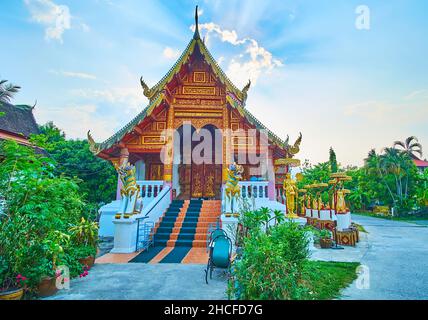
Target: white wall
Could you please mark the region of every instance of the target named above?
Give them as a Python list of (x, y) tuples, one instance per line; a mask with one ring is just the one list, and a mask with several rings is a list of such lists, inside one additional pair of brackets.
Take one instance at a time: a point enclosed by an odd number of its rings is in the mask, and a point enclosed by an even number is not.
[(146, 169), (145, 162), (142, 160), (140, 160), (135, 163), (136, 171), (136, 179), (137, 181), (141, 181), (145, 180), (145, 175)]

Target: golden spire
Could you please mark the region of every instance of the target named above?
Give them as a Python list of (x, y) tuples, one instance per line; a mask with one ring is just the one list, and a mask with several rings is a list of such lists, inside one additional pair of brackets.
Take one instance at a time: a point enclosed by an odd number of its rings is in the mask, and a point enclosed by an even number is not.
[(199, 20), (198, 15), (198, 6), (196, 6), (195, 13), (195, 28), (194, 39), (200, 39), (199, 29), (199, 25), (198, 20)]

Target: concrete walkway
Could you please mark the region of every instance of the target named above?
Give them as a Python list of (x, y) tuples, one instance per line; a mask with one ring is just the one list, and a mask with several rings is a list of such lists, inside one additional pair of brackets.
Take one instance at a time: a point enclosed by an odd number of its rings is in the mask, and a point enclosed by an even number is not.
[(368, 267), (370, 289), (357, 289), (357, 281), (344, 290), (342, 299), (368, 299), (372, 300), (385, 299), (389, 300), (394, 299), (428, 299), (428, 227), (405, 222), (400, 222), (363, 216), (353, 215), (353, 221), (362, 225), (368, 232), (368, 242), (359, 251), (361, 255), (360, 263)]
[(226, 299), (226, 277), (220, 270), (215, 272), (208, 285), (205, 282), (205, 265), (173, 264), (155, 264), (130, 263), (126, 264), (97, 264), (90, 270), (90, 274), (84, 278), (75, 279), (71, 281), (70, 290), (63, 290), (48, 299), (55, 300), (177, 300), (221, 300)]

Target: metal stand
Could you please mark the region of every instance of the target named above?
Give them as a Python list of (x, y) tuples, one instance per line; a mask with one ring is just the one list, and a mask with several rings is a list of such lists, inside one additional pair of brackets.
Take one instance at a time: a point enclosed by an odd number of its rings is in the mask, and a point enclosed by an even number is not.
[(149, 250), (150, 246), (154, 246), (154, 234), (152, 234), (152, 233), (154, 229), (154, 222), (146, 222), (141, 225), (138, 226), (137, 241), (137, 251), (142, 250)]

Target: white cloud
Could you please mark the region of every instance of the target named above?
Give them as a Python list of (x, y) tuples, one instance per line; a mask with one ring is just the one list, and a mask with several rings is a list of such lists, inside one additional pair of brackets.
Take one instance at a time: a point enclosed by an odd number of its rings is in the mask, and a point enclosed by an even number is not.
[[(54, 2), (50, 0), (24, 0), (24, 2), (30, 12), (32, 20), (44, 26), (45, 26), (45, 40), (56, 40), (62, 43), (63, 41), (63, 33), (67, 30), (71, 29), (71, 21), (72, 17), (68, 6), (64, 5), (59, 5)], [(89, 26), (82, 24), (82, 28), (85, 30), (89, 30)]]
[(116, 87), (101, 90), (91, 89), (80, 89), (72, 90), (71, 94), (77, 97), (90, 100), (95, 103), (104, 102), (120, 106), (122, 111), (128, 114), (140, 112), (144, 106), (144, 97), (141, 88), (137, 87)]
[[(206, 29), (205, 41), (208, 45), (211, 35), (218, 38), (223, 42), (229, 43), (234, 46), (240, 46), (244, 47), (244, 51), (237, 56), (231, 59), (226, 71), (232, 81), (236, 82), (238, 84), (245, 84), (250, 78), (254, 85), (262, 73), (268, 73), (277, 67), (282, 67), (283, 63), (279, 60), (273, 57), (272, 53), (260, 46), (256, 40), (249, 38), (240, 38), (235, 30), (229, 30), (223, 29), (218, 25), (212, 22), (208, 23), (198, 25), (201, 31)], [(190, 28), (195, 31), (195, 24)]]
[(80, 27), (82, 31), (87, 32), (91, 31), (90, 30), (90, 27), (85, 23), (81, 22), (83, 23), (80, 23)]
[(96, 134), (96, 138), (100, 140), (100, 141), (108, 138), (114, 133), (114, 129), (118, 124), (114, 117), (100, 117), (96, 115), (97, 106), (92, 104), (77, 104), (59, 108), (61, 107), (35, 107), (35, 114), (36, 118), (39, 123), (45, 123), (54, 119), (56, 125), (60, 128), (65, 131), (68, 138), (78, 139), (86, 138), (86, 133), (89, 129)]
[(428, 90), (426, 89), (422, 89), (420, 90), (416, 90), (410, 93), (406, 96), (405, 97), (406, 100), (411, 100), (417, 98), (428, 98)]
[(79, 72), (64, 71), (50, 70), (49, 72), (56, 75), (60, 75), (66, 77), (76, 78), (92, 80), (96, 80), (97, 78), (96, 76), (91, 74)]
[(343, 113), (347, 116), (359, 118), (372, 123), (381, 124), (387, 124), (394, 126), (402, 127), (408, 125), (416, 125), (425, 123), (428, 116), (428, 102), (427, 98), (413, 101), (408, 101), (408, 95), (397, 101), (369, 101), (346, 106)]
[(169, 47), (166, 47), (163, 52), (164, 57), (166, 57), (168, 59), (176, 59), (180, 56), (180, 52), (179, 50), (175, 50)]

